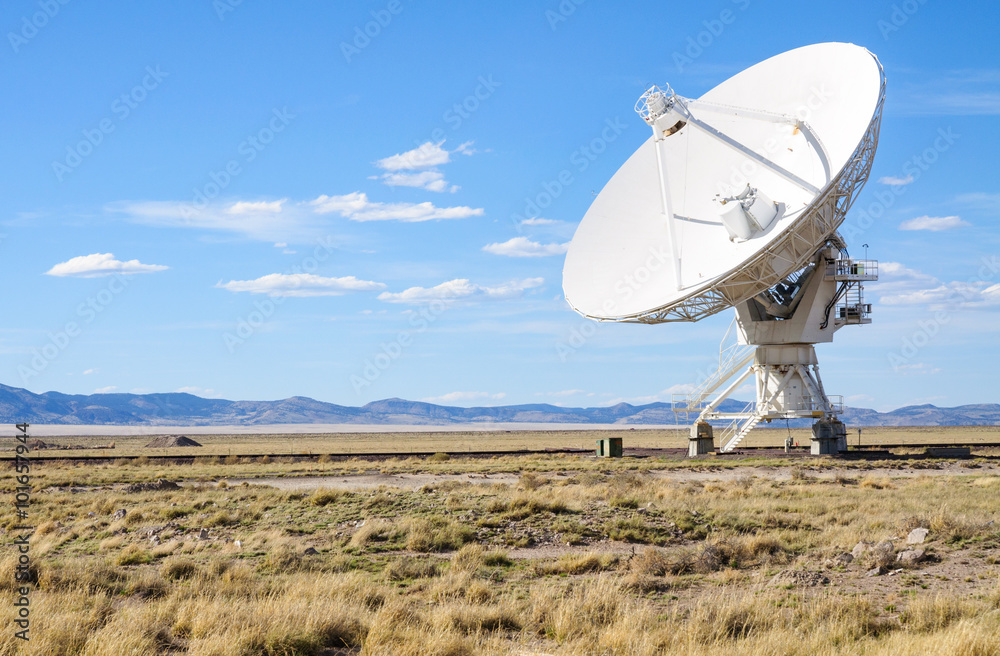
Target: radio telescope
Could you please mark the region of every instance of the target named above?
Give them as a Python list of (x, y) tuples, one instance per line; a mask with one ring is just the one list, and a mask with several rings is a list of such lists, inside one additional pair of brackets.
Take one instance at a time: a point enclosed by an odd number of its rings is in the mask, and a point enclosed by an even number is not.
[[(877, 143), (885, 91), (885, 74), (875, 54), (853, 44), (825, 43), (790, 50), (746, 69), (694, 100), (678, 95), (669, 86), (649, 87), (634, 107), (654, 133), (619, 169), (592, 203), (575, 233), (565, 260), (563, 286), (568, 304), (583, 316), (602, 322), (660, 323), (699, 320), (734, 307), (735, 345), (723, 340), (718, 370), (687, 396), (674, 401), (674, 411), (698, 414), (691, 431), (689, 455), (705, 454), (715, 447), (712, 421), (727, 420), (719, 440), (720, 452), (732, 452), (761, 420), (814, 418), (812, 452), (825, 455), (846, 449), (846, 426), (837, 418), (843, 411), (842, 397), (829, 397), (824, 390), (814, 345), (833, 341), (833, 334), (845, 325), (870, 323), (871, 305), (864, 301), (863, 282), (878, 279), (878, 261), (851, 259), (838, 229), (869, 174)], [(740, 412), (720, 412), (720, 405), (752, 375), (755, 381), (755, 398)]]

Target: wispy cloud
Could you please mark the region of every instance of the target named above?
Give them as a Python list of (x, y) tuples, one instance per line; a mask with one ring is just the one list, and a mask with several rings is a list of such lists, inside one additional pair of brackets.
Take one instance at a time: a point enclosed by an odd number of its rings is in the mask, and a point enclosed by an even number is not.
[(1000, 115), (1000, 69), (963, 69), (936, 74), (920, 71), (919, 79), (901, 85), (897, 103), (893, 105), (895, 111), (913, 115)]
[(467, 279), (457, 279), (445, 282), (431, 288), (413, 287), (397, 293), (384, 292), (378, 296), (379, 300), (394, 303), (421, 304), (437, 300), (475, 300), (503, 300), (521, 297), (526, 290), (540, 287), (544, 282), (544, 278), (528, 278), (530, 279), (514, 280), (495, 286), (483, 286), (472, 283)]
[(913, 175), (907, 175), (906, 177), (886, 176), (879, 178), (878, 182), (882, 184), (893, 186), (903, 186), (911, 184), (914, 180)]
[(493, 254), (511, 257), (539, 257), (566, 254), (569, 244), (567, 243), (559, 244), (555, 243), (549, 244), (541, 244), (524, 237), (515, 237), (503, 243), (492, 243), (484, 246), (482, 250)]
[(430, 202), (412, 203), (403, 202), (387, 203), (372, 201), (364, 192), (354, 192), (343, 195), (322, 195), (312, 200), (291, 202), (286, 200), (219, 202), (197, 207), (190, 203), (171, 201), (118, 202), (107, 206), (107, 211), (137, 223), (162, 227), (196, 229), (234, 234), (244, 238), (278, 244), (304, 243), (329, 235), (329, 219), (323, 215), (334, 214), (357, 222), (387, 220), (415, 222), (445, 219), (458, 219), (483, 215), (484, 209), (464, 206), (440, 207)]
[(899, 226), (899, 230), (910, 231), (926, 231), (937, 232), (970, 226), (971, 224), (963, 220), (958, 216), (936, 217), (926, 216), (918, 217), (902, 222)]
[(218, 394), (214, 389), (208, 388), (203, 388), (196, 386), (183, 386), (174, 390), (174, 393), (184, 393), (206, 398), (218, 398)]
[(93, 394), (109, 394), (114, 392), (118, 389), (117, 386), (109, 386), (105, 387), (98, 388), (93, 391)]
[(903, 364), (896, 365), (893, 370), (902, 375), (924, 375), (941, 373), (942, 369), (928, 365), (922, 362), (917, 363)]
[(499, 401), (506, 397), (505, 393), (492, 393), (473, 391), (455, 391), (440, 396), (423, 398), (422, 401), (429, 403), (460, 403), (474, 401)]
[(986, 193), (978, 192), (959, 195), (956, 200), (960, 203), (981, 210), (1000, 213), (1000, 194), (994, 193)]
[(282, 206), (288, 199), (282, 199), (275, 201), (259, 201), (255, 202), (241, 201), (234, 203), (228, 207), (226, 211), (230, 214), (241, 215), (260, 213), (276, 214), (282, 212)]
[(296, 297), (339, 296), (350, 292), (367, 291), (377, 291), (385, 289), (386, 285), (382, 283), (357, 279), (353, 276), (335, 278), (318, 276), (313, 274), (282, 274), (274, 273), (252, 280), (234, 280), (227, 283), (218, 283), (216, 287), (235, 292), (245, 292), (257, 294), (266, 294), (273, 297)]
[(536, 396), (544, 396), (560, 398), (583, 395), (589, 396), (593, 396), (593, 393), (589, 393), (581, 389), (569, 389), (552, 392), (544, 392), (536, 393)]
[(97, 253), (89, 255), (74, 257), (67, 261), (55, 265), (45, 273), (52, 276), (63, 277), (75, 277), (88, 278), (105, 276), (117, 274), (126, 275), (157, 272), (167, 270), (168, 266), (144, 264), (135, 259), (127, 261), (115, 260), (113, 253)]
[(454, 185), (449, 186), (442, 172), (434, 170), (415, 172), (397, 172), (384, 174), (381, 179), (388, 186), (401, 186), (419, 188), (435, 192), (456, 191), (460, 188)]
[(337, 196), (323, 195), (310, 202), (317, 213), (336, 213), (347, 219), (360, 222), (371, 221), (394, 220), (404, 222), (418, 222), (445, 219), (459, 219), (483, 215), (484, 209), (464, 206), (450, 207), (437, 207), (432, 202), (410, 203), (384, 203), (370, 201), (365, 193), (361, 192)]
[(1000, 284), (995, 284), (988, 280), (944, 281), (896, 262), (880, 262), (879, 267), (879, 281), (871, 285), (872, 292), (880, 296), (879, 302), (884, 305), (900, 306), (919, 305), (932, 310), (947, 308), (960, 308), (964, 309), (989, 308), (1000, 306)]
[(222, 201), (199, 205), (190, 202), (170, 201), (121, 201), (105, 206), (108, 212), (136, 223), (160, 227), (196, 229), (234, 234), (245, 238), (268, 242), (303, 242), (323, 236), (323, 220), (305, 202), (290, 203), (283, 199), (276, 201), (246, 201), (226, 202)]
[(563, 222), (555, 220), (539, 217), (526, 218), (520, 222), (520, 225), (527, 226), (534, 226), (553, 225), (560, 224)]

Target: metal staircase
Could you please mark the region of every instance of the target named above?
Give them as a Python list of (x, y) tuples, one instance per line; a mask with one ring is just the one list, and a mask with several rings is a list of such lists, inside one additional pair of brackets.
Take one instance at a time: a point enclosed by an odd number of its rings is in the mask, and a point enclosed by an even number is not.
[(736, 326), (736, 319), (734, 318), (720, 344), (719, 355), (719, 367), (698, 384), (692, 392), (684, 394), (672, 394), (672, 407), (675, 415), (684, 414), (685, 420), (689, 420), (688, 413), (701, 413), (708, 398), (739, 371), (748, 368), (753, 361), (756, 350), (756, 346), (740, 344), (737, 339)]
[(741, 425), (738, 419), (734, 420), (730, 425), (723, 433), (720, 439), (721, 448), (720, 452), (729, 452), (735, 449), (758, 424), (764, 418), (758, 414), (753, 412), (754, 403), (749, 403), (744, 410), (744, 414), (750, 414), (749, 418)]

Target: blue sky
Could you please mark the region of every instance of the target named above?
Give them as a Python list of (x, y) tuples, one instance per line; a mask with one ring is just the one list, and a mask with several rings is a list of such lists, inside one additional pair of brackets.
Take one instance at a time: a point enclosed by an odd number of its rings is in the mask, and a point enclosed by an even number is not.
[(798, 2), (723, 0), (684, 5), (590, 0), (491, 3), (398, 1), (358, 2), (175, 1), (151, 3), (10, 0), (1, 11), (4, 148), (0, 152), (0, 261), (7, 299), (0, 335), (1, 382), (37, 391), (185, 392), (236, 399), (277, 399), (299, 394), (350, 406), (392, 396), (468, 405), (544, 402), (581, 406), (664, 400), (711, 368), (730, 312), (696, 324), (596, 325), (571, 312), (561, 296), (564, 247), (596, 193), (649, 133), (631, 108), (647, 84), (667, 84), (694, 98), (751, 64), (792, 48), (824, 41), (856, 42), (878, 54), (888, 77), (888, 95), (873, 173), (848, 220), (851, 251), (882, 260), (882, 280), (867, 293), (875, 305), (873, 326), (846, 328), (819, 351), (826, 388), (854, 405), (888, 409), (908, 404), (996, 402), (997, 327), (1000, 305), (1000, 189), (996, 167), (1000, 106), (1000, 7), (993, 3), (896, 2)]

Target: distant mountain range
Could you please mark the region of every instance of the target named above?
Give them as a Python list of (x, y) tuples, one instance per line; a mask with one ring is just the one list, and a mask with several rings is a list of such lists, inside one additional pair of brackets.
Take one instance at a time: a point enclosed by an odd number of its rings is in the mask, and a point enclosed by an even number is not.
[[(678, 420), (667, 403), (654, 403), (636, 406), (622, 402), (610, 407), (570, 408), (541, 404), (462, 408), (393, 398), (377, 401), (358, 407), (336, 405), (298, 396), (276, 401), (235, 401), (203, 398), (186, 393), (69, 395), (56, 392), (36, 394), (24, 389), (0, 385), (0, 422), (11, 423), (124, 425), (148, 426), (163, 425), (219, 426), (232, 425), (303, 424), (414, 425), (449, 425), (478, 422), (487, 423), (635, 424), (640, 425), (687, 423), (683, 416)], [(921, 426), (1000, 425), (1000, 404), (974, 404), (945, 409), (930, 405), (908, 406), (886, 413), (860, 408), (848, 408), (842, 419), (851, 426)], [(722, 411), (740, 411), (746, 403), (730, 400), (721, 405)]]

